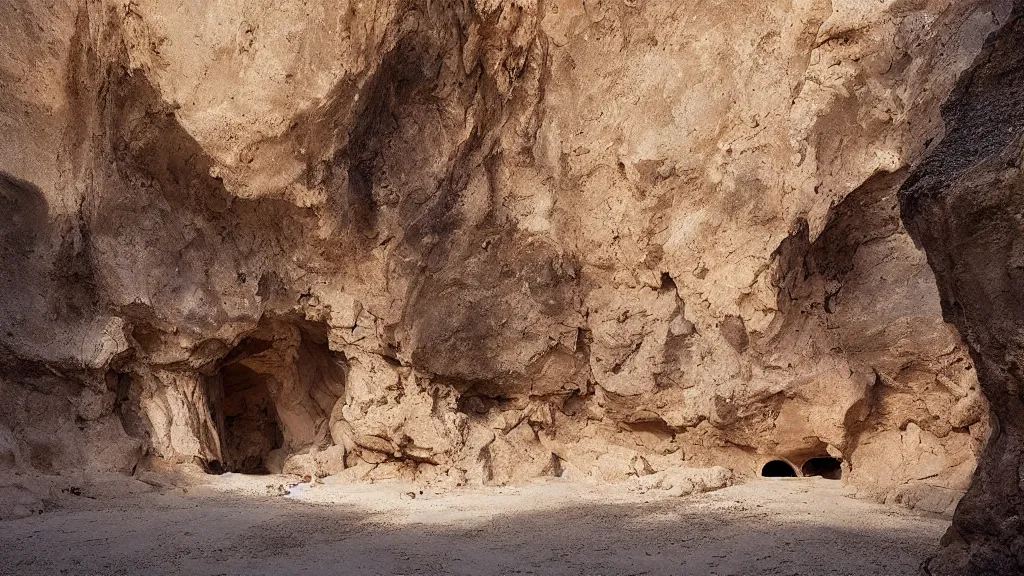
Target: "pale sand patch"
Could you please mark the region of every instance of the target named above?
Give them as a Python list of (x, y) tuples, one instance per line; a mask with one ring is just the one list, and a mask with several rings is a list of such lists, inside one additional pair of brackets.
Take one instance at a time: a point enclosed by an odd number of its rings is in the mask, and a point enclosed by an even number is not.
[(287, 477), (224, 475), (203, 486), (106, 500), (83, 500), (72, 507), (21, 520), (0, 523), (0, 573), (24, 575), (79, 574), (312, 574), (397, 575), (401, 574), (674, 575), (912, 575), (923, 558), (933, 552), (949, 520), (852, 498), (840, 483), (817, 479), (758, 480), (702, 495), (674, 499), (661, 493), (640, 494), (623, 486), (591, 486), (554, 480), (507, 488), (465, 489), (439, 494), (401, 483), (310, 486), (293, 498), (268, 495)]

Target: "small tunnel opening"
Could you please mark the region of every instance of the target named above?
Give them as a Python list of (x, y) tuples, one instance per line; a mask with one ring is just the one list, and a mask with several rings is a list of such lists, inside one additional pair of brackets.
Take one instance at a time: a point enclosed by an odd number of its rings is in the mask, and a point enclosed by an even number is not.
[(772, 460), (764, 465), (761, 472), (761, 477), (797, 477), (796, 471), (792, 465), (782, 460)]
[(835, 480), (841, 479), (842, 475), (841, 463), (839, 459), (828, 457), (811, 458), (805, 462), (801, 468), (801, 470), (804, 476), (819, 476), (826, 479)]
[[(220, 374), (223, 393), (221, 403), (222, 450), (224, 462), (218, 467), (223, 471), (251, 474), (268, 474), (266, 460), (271, 451), (283, 445), (283, 435), (277, 417), (275, 406), (266, 382), (267, 377), (240, 363), (233, 363), (222, 367)], [(211, 465), (211, 471), (218, 471)]]

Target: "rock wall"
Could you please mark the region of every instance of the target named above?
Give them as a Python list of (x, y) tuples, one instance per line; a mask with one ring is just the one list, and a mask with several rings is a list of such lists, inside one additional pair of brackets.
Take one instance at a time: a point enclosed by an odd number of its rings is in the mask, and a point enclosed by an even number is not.
[(755, 475), (769, 459), (842, 458), (846, 479), (864, 494), (949, 512), (968, 486), (989, 429), (988, 410), (968, 348), (944, 318), (935, 276), (901, 224), (896, 191), (944, 130), (939, 108), (1011, 12), (1009, 1), (764, 2), (552, 1), (521, 0), (349, 2), (150, 0), (65, 0), (2, 5), (4, 62), (0, 62), (0, 209), (10, 225), (0, 237), (0, 468), (16, 471), (115, 470), (196, 461), (212, 472), (275, 470), (369, 478), (403, 475), (428, 482), (502, 484), (548, 474), (613, 482), (639, 476), (674, 477), (682, 467), (725, 465), (740, 476)]
[(1024, 40), (1024, 4), (1018, 2), (1007, 24), (988, 42), (976, 65), (963, 77), (944, 109), (947, 132), (900, 191), (904, 220), (925, 249), (938, 279), (944, 315), (964, 333), (993, 413), (992, 436), (983, 453), (971, 489), (958, 507), (954, 522), (943, 539), (943, 552), (924, 567), (927, 573), (936, 575), (961, 574), (991, 575), (1024, 573), (1024, 400), (1021, 327), (1024, 323), (1019, 301), (1024, 291), (1021, 274), (1022, 186), (1021, 160), (1024, 155), (1024, 56), (1020, 49)]

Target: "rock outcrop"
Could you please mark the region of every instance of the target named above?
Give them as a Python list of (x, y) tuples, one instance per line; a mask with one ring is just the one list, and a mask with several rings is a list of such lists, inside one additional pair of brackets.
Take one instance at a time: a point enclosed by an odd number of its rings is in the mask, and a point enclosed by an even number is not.
[[(979, 298), (1009, 336), (1015, 324), (1011, 289), (990, 295), (989, 259), (954, 260), (970, 234), (946, 228), (982, 208), (970, 199), (903, 212), (928, 251), (928, 262), (902, 226), (896, 192), (927, 152), (930, 159), (906, 188), (925, 190), (958, 164), (935, 158), (963, 153), (944, 133), (940, 106), (986, 48), (986, 37), (1013, 22), (1009, 1), (701, 4), (658, 1), (515, 0), (348, 2), (149, 0), (67, 0), (0, 6), (6, 29), (0, 70), (0, 212), (8, 223), (0, 241), (0, 471), (97, 473), (195, 461), (211, 472), (269, 470), (369, 478), (401, 475), (437, 483), (509, 483), (549, 474), (609, 482), (651, 476), (645, 486), (699, 484), (684, 468), (725, 465), (741, 476), (757, 474), (769, 460), (841, 459), (845, 478), (864, 494), (950, 512), (969, 484), (990, 427), (986, 395), (1000, 403), (991, 455), (1019, 436), (1005, 391), (1012, 361), (986, 349), (985, 331), (963, 303), (954, 318), (974, 356), (950, 324), (950, 302)], [(979, 476), (972, 493), (993, 495), (1002, 478)], [(992, 212), (1015, 222), (994, 191)], [(1012, 265), (1010, 245), (989, 248)]]
[(967, 574), (988, 575), (1024, 573), (1024, 379), (1020, 367), (1024, 362), (1021, 329), (1024, 324), (1020, 303), (1024, 290), (1021, 237), (1024, 230), (1021, 162), (1024, 155), (1024, 79), (1024, 4), (1018, 2), (1008, 23), (987, 44), (976, 65), (962, 79), (944, 109), (946, 133), (901, 190), (903, 218), (926, 252), (938, 280), (944, 314), (965, 336), (993, 413), (992, 437), (981, 457), (972, 487), (958, 508), (954, 523), (944, 538), (942, 553), (926, 565), (926, 573), (937, 575)]

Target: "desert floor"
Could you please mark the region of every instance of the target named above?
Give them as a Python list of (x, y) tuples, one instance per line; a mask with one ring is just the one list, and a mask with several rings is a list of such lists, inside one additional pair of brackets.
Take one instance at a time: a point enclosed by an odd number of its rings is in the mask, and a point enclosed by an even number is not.
[(840, 482), (817, 479), (759, 479), (711, 493), (680, 498), (632, 491), (623, 486), (592, 486), (552, 480), (513, 488), (465, 489), (436, 494), (399, 483), (300, 486), (285, 496), (277, 495), (284, 477), (226, 475), (202, 486), (112, 498), (80, 497), (71, 505), (23, 520), (0, 522), (0, 573), (23, 576), (69, 574), (98, 575), (133, 574), (232, 575), (236, 574), (383, 575), (439, 574), (634, 575), (911, 575), (934, 548), (950, 520), (852, 498)]

